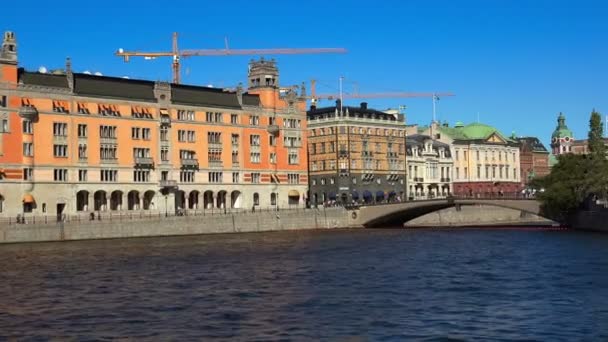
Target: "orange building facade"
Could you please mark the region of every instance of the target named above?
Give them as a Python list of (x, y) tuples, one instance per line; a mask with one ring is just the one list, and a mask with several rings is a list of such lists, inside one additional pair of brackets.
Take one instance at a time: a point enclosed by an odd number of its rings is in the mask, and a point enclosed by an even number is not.
[(284, 90), (279, 87), (278, 70), (274, 61), (252, 61), (249, 66), (248, 87), (246, 93), (240, 86), (234, 91), (203, 87), (73, 73), (68, 59), (65, 70), (48, 73), (30, 72), (17, 67), (17, 43), (13, 33), (7, 32), (4, 36), (0, 60), (0, 217), (19, 215), (64, 215), (135, 211), (170, 213), (181, 210), (284, 207), (304, 205), (307, 186), (306, 121), (304, 88), (299, 95), (295, 87)]

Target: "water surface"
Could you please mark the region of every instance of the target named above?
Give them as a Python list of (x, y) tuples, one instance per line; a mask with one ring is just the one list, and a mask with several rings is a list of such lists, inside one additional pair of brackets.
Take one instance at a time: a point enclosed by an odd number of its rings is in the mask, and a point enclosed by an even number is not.
[(608, 235), (567, 231), (507, 229), (346, 230), (220, 235), (0, 246), (0, 339), (44, 340), (48, 338), (80, 340), (111, 340), (119, 338), (138, 340), (310, 340), (355, 341), (534, 340), (551, 341), (608, 340)]

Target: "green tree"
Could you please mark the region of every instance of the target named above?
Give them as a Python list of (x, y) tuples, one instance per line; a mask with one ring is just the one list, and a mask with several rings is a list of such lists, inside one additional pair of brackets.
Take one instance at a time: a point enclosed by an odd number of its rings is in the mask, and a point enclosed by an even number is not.
[(601, 115), (593, 109), (591, 113), (589, 124), (588, 142), (588, 146), (592, 156), (600, 158), (605, 159), (606, 153), (606, 148), (602, 137), (603, 135), (603, 130), (601, 118)]

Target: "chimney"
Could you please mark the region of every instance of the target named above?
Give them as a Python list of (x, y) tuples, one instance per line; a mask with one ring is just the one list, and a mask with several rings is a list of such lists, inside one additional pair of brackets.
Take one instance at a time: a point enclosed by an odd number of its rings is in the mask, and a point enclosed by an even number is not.
[(367, 108), (368, 103), (366, 102), (361, 102), (360, 106), (362, 110), (363, 109), (366, 110)]

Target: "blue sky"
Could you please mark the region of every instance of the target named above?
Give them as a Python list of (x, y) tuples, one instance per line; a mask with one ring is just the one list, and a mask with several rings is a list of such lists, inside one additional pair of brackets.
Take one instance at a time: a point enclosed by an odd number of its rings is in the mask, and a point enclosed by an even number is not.
[[(5, 3), (0, 29), (15, 31), (18, 39), (20, 64), (32, 71), (43, 65), (50, 69), (63, 67), (66, 56), (71, 56), (75, 71), (100, 71), (105, 75), (170, 80), (170, 59), (145, 60), (136, 58), (127, 64), (113, 54), (119, 47), (128, 50), (170, 50), (172, 31), (180, 32), (180, 48), (221, 48), (227, 36), (233, 48), (309, 47), (345, 47), (349, 52), (343, 55), (300, 55), (278, 56), (282, 86), (317, 79), (319, 92), (338, 92), (338, 77), (345, 76), (344, 91), (352, 91), (355, 83), (361, 92), (409, 91), (415, 92), (450, 91), (457, 95), (439, 100), (437, 111), (439, 120), (471, 122), (477, 120), (497, 127), (506, 134), (537, 135), (547, 144), (559, 111), (565, 112), (568, 124), (578, 139), (587, 135), (589, 114), (593, 108), (608, 116), (608, 4), (601, 1), (528, 1), (506, 0), (480, 1), (224, 1), (114, 1), (93, 2), (69, 0), (54, 2), (20, 0)], [(247, 63), (252, 56), (196, 57), (183, 61), (182, 78), (184, 83), (229, 87), (246, 81)], [(369, 106), (380, 109), (405, 105), (409, 123), (427, 124), (432, 118), (432, 103), (430, 98), (413, 99), (369, 99)]]

